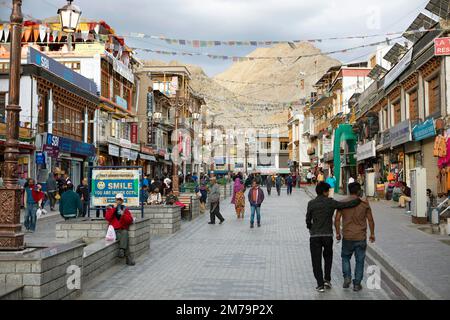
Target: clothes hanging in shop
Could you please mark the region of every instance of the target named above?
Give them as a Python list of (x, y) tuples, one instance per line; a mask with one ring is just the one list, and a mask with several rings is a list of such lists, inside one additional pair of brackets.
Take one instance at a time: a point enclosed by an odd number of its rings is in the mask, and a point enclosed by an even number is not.
[(448, 191), (448, 177), (447, 168), (441, 168), (439, 171), (438, 178), (438, 188), (437, 192), (439, 196), (446, 195)]
[(442, 135), (438, 135), (435, 140), (434, 148), (433, 149), (433, 153), (435, 157), (439, 157), (442, 158), (447, 156), (447, 138)]
[(447, 147), (446, 155), (443, 157), (439, 157), (438, 162), (439, 169), (447, 166), (450, 165), (450, 139), (447, 139), (446, 142), (446, 149)]

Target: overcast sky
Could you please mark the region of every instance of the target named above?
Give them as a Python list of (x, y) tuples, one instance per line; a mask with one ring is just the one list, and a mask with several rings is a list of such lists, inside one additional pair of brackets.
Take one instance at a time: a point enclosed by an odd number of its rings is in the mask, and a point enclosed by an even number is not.
[[(74, 0), (82, 10), (82, 16), (86, 18), (103, 19), (119, 34), (134, 32), (184, 39), (217, 40), (291, 40), (404, 31), (424, 8), (428, 0), (380, 0), (374, 1), (360, 0), (195, 0)], [(253, 47), (233, 47), (195, 48), (184, 46), (173, 46), (159, 40), (130, 39), (126, 40), (129, 46), (165, 50), (174, 50), (197, 51), (225, 55), (245, 55), (252, 51)], [(138, 57), (158, 59), (168, 61), (176, 59), (188, 63), (201, 65), (210, 76), (229, 68), (230, 62), (209, 59), (205, 57), (168, 56), (138, 52)], [(55, 15), (57, 9), (67, 2), (62, 0), (23, 0), (23, 12), (37, 18), (43, 18)], [(327, 51), (352, 47), (384, 39), (383, 37), (362, 40), (326, 41), (316, 45), (321, 49)], [(344, 62), (359, 60), (375, 49), (365, 48), (343, 54), (333, 56)], [(4, 20), (9, 19), (10, 9), (0, 6), (0, 18)]]

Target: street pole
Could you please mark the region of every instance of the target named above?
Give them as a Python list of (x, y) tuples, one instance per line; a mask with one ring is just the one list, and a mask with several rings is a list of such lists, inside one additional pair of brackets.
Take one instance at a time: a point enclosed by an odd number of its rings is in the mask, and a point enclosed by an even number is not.
[(24, 235), (21, 231), (20, 216), (21, 189), (18, 183), (18, 176), (19, 134), (19, 119), (21, 108), (19, 104), (20, 100), (20, 80), (21, 58), (21, 43), (23, 16), (21, 10), (22, 0), (13, 0), (13, 6), (10, 18), (10, 24), (12, 28), (10, 52), (9, 102), (6, 108), (7, 116), (6, 123), (7, 127), (4, 157), (4, 185), (0, 190), (0, 250), (22, 250), (24, 247)]

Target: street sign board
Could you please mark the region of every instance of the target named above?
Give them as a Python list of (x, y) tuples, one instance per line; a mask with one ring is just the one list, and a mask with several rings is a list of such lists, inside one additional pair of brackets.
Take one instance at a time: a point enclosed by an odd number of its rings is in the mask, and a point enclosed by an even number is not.
[(124, 195), (124, 204), (129, 207), (137, 207), (140, 205), (139, 198), (139, 183), (140, 179), (139, 170), (131, 170), (127, 169), (119, 170), (113, 170), (93, 169), (92, 173), (91, 190), (92, 206), (107, 206), (115, 203), (115, 198), (116, 194), (121, 193)]
[(436, 38), (434, 41), (435, 55), (438, 56), (443, 56), (450, 55), (450, 37), (445, 37), (441, 38)]

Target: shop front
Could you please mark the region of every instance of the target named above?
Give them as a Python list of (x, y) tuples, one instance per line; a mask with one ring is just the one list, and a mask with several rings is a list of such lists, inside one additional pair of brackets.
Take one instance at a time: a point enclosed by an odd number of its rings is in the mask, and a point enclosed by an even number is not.
[[(42, 142), (41, 149), (37, 151), (42, 153), (35, 153), (33, 158), (36, 165), (36, 181), (44, 184), (50, 172), (63, 172), (68, 174), (74, 185), (78, 185), (83, 178), (87, 176), (87, 167), (94, 162), (96, 152), (95, 147), (91, 144), (59, 136), (49, 133), (41, 134)], [(37, 161), (39, 156), (40, 161)]]
[[(408, 182), (411, 166), (410, 168), (409, 158), (411, 158), (411, 163), (415, 165), (415, 154), (418, 149), (410, 145), (411, 140), (412, 142), (411, 127), (411, 123), (408, 119), (398, 124), (390, 129), (391, 148), (390, 161), (390, 173), (394, 175), (396, 182)], [(408, 150), (408, 156), (406, 156), (406, 150)]]

